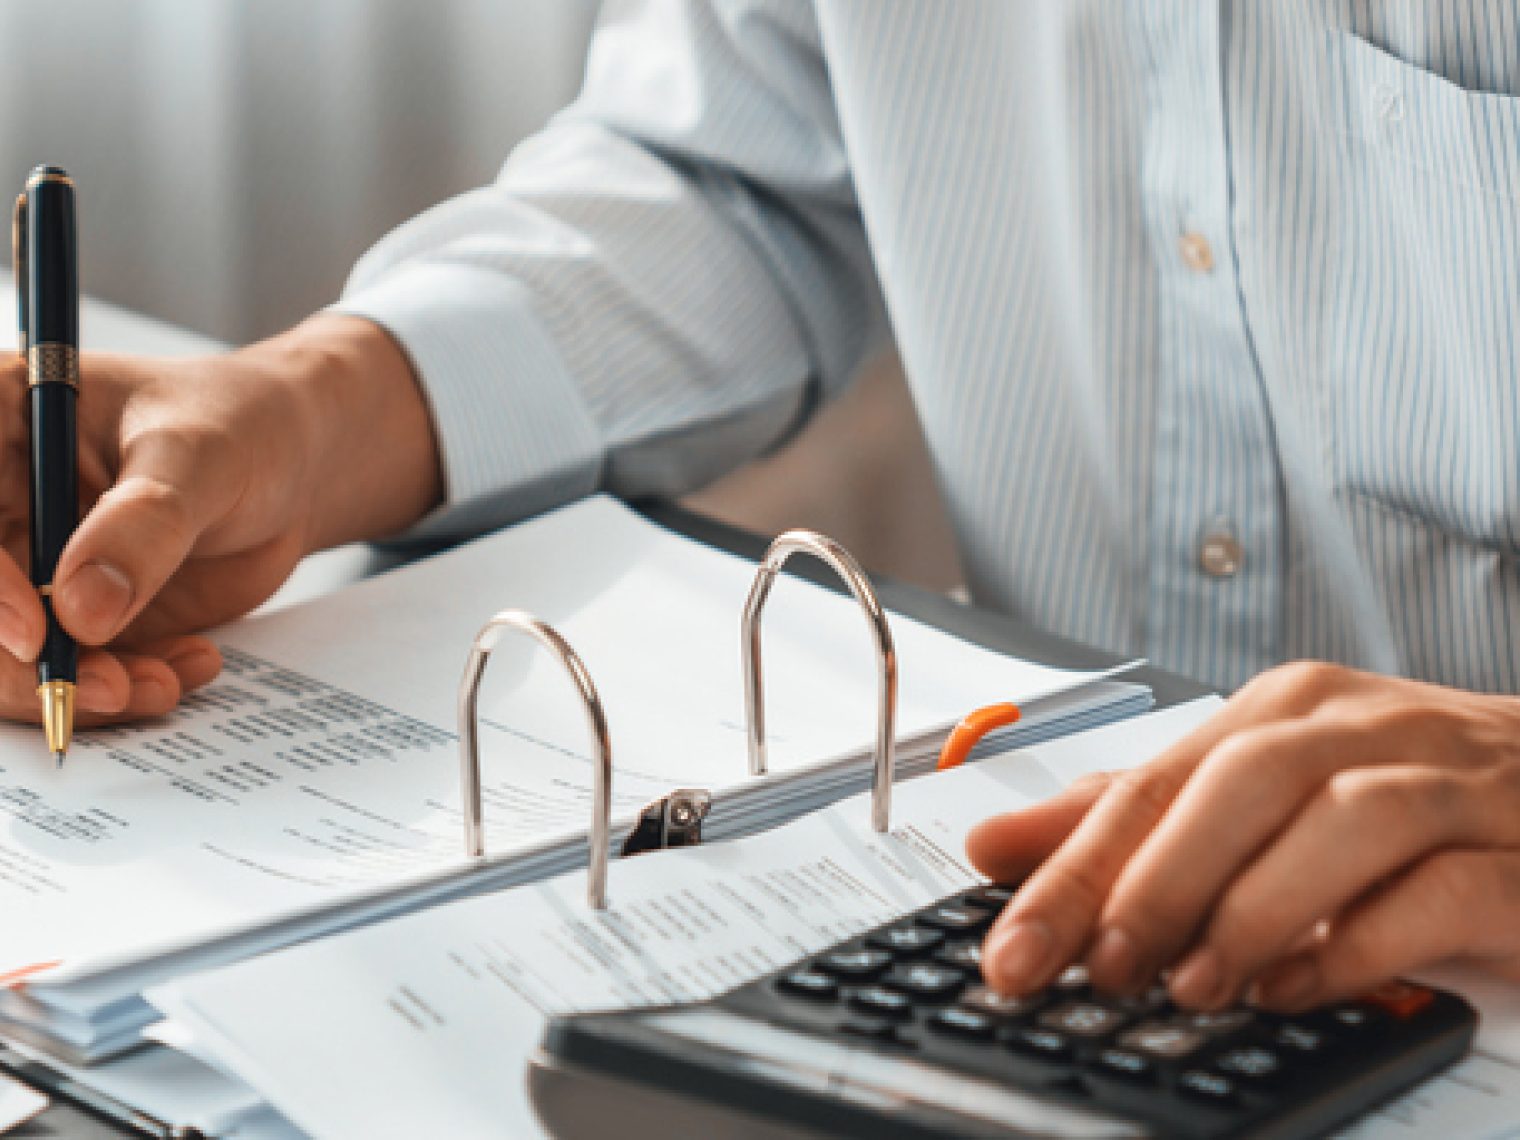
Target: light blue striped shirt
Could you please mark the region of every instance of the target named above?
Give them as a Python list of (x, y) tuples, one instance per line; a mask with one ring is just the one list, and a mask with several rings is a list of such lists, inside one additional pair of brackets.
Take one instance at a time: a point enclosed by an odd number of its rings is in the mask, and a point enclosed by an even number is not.
[(342, 307), (383, 323), (409, 352), (428, 392), (445, 454), (449, 504), (425, 526), (435, 532), (486, 527), (603, 486), (628, 495), (682, 492), (775, 445), (888, 334), (895, 336), (980, 602), (1227, 687), (1282, 659), (1313, 656), (1485, 690), (1517, 690), (1520, 515), (1520, 29), (1513, 0), (1266, 0), (1228, 4), (1201, 0), (672, 2), (613, 6), (594, 41), (582, 98), (509, 158), (497, 183), (437, 207), (385, 239), (357, 268)]

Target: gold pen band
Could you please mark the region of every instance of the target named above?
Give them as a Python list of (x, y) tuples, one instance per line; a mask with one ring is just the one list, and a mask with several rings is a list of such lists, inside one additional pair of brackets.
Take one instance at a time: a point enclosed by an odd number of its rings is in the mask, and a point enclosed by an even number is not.
[(29, 386), (47, 383), (65, 383), (77, 391), (79, 386), (77, 349), (69, 345), (58, 343), (45, 343), (30, 346), (27, 353), (28, 381)]
[(75, 184), (69, 176), (57, 170), (39, 169), (31, 174), (26, 183), (26, 189), (30, 190), (35, 187), (50, 182), (57, 182), (73, 188)]

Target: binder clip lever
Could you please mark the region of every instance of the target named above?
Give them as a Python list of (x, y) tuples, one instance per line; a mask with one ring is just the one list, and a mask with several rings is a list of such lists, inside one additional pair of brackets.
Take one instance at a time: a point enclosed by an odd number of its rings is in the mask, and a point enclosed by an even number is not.
[(699, 845), (702, 840), (702, 825), (711, 808), (712, 800), (710, 793), (701, 789), (679, 789), (645, 807), (638, 822), (623, 845), (620, 854), (626, 856), (661, 850)]

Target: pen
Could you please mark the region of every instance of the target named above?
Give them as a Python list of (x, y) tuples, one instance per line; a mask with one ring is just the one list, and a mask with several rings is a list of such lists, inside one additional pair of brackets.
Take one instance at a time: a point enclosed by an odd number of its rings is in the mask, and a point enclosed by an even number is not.
[(37, 661), (38, 692), (47, 745), (61, 767), (72, 736), (78, 647), (57, 620), (53, 610), (52, 585), (57, 562), (76, 525), (78, 515), (76, 413), (78, 390), (78, 294), (73, 183), (61, 169), (42, 165), (33, 171), (17, 204), (13, 235), (22, 349), (27, 367), (30, 438), (30, 575), (41, 596), (46, 618), (46, 636)]

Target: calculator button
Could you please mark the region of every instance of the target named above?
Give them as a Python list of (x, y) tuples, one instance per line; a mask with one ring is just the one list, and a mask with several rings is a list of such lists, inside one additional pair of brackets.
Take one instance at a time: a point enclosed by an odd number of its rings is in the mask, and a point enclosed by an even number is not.
[(1003, 994), (985, 985), (976, 985), (968, 989), (960, 998), (959, 1005), (985, 1015), (1004, 1020), (1025, 1015), (1039, 1008), (1048, 1002), (1048, 997), (1039, 993), (1017, 997)]
[(981, 967), (981, 945), (976, 942), (963, 942), (941, 948), (934, 956), (936, 960), (951, 966), (959, 968), (973, 974), (979, 974)]
[(1201, 1031), (1175, 1022), (1150, 1021), (1135, 1027), (1121, 1036), (1119, 1043), (1129, 1049), (1157, 1058), (1170, 1061), (1188, 1056), (1207, 1043), (1209, 1037)]
[(1380, 986), (1362, 997), (1362, 1002), (1378, 1007), (1399, 1020), (1407, 1020), (1424, 1010), (1434, 999), (1434, 993), (1427, 988), (1395, 979)]
[(971, 1008), (953, 1006), (939, 1011), (929, 1018), (929, 1025), (940, 1032), (978, 1040), (990, 1040), (993, 1036), (995, 1025), (991, 1018)]
[(1155, 1080), (1156, 1070), (1151, 1061), (1137, 1052), (1116, 1048), (1109, 1048), (1100, 1051), (1096, 1059), (1096, 1065), (1099, 1070), (1110, 1075), (1119, 1076), (1131, 1081), (1148, 1082)]
[(940, 931), (925, 927), (905, 924), (887, 928), (873, 934), (866, 940), (870, 945), (896, 954), (911, 956), (929, 953), (944, 942), (944, 934)]
[(1180, 1019), (1183, 1024), (1216, 1038), (1236, 1032), (1252, 1024), (1256, 1019), (1256, 1014), (1250, 1009), (1238, 1007), (1230, 1009), (1208, 1012), (1196, 1012), (1182, 1014)]
[(1183, 1072), (1178, 1078), (1177, 1085), (1179, 1092), (1194, 1099), (1217, 1105), (1225, 1106), (1233, 1104), (1236, 1100), (1237, 1092), (1235, 1085), (1229, 1078), (1220, 1074), (1195, 1069)]
[(916, 962), (897, 966), (885, 979), (885, 984), (916, 998), (928, 1001), (939, 1001), (948, 1000), (961, 990), (965, 983), (964, 976), (959, 970), (929, 962)]
[(963, 896), (963, 901), (968, 904), (982, 907), (999, 912), (1015, 895), (1015, 887), (995, 884), (981, 887), (971, 891)]
[(1358, 1035), (1374, 1027), (1381, 1016), (1378, 1010), (1368, 1006), (1359, 1004), (1350, 1004), (1330, 1008), (1323, 1015), (1323, 1019), (1333, 1031), (1352, 1036)]
[(790, 995), (804, 997), (820, 1001), (833, 1001), (838, 995), (838, 986), (835, 980), (826, 974), (807, 968), (802, 968), (784, 976), (777, 981), (777, 988)]
[(1058, 989), (1069, 992), (1087, 992), (1090, 988), (1090, 977), (1086, 966), (1081, 964), (1073, 964), (1062, 971), (1053, 984)]
[(825, 955), (813, 963), (816, 969), (839, 978), (854, 980), (870, 979), (881, 973), (891, 962), (891, 955), (876, 949), (856, 949), (835, 951)]
[(1169, 995), (1165, 987), (1160, 985), (1155, 985), (1138, 994), (1122, 997), (1108, 996), (1104, 999), (1116, 1008), (1134, 1016), (1151, 1015), (1160, 1015), (1172, 1010)]
[(1256, 1082), (1267, 1082), (1278, 1076), (1282, 1072), (1283, 1065), (1278, 1054), (1262, 1046), (1244, 1046), (1228, 1050), (1214, 1060), (1214, 1069), (1231, 1076)]
[(1331, 1046), (1331, 1040), (1323, 1032), (1302, 1024), (1290, 1022), (1280, 1026), (1275, 1036), (1275, 1043), (1283, 1049), (1306, 1056), (1318, 1055), (1328, 1051)]
[(883, 1018), (900, 1019), (910, 1016), (912, 1011), (912, 1001), (903, 994), (879, 985), (872, 985), (856, 991), (851, 998), (851, 1004), (864, 1012), (871, 1013)]
[(1123, 1013), (1110, 1007), (1087, 1001), (1076, 1001), (1062, 1004), (1045, 1012), (1038, 1018), (1042, 1026), (1083, 1038), (1097, 1038), (1107, 1036), (1122, 1027), (1128, 1019)]
[(918, 916), (918, 920), (925, 925), (952, 934), (965, 934), (978, 932), (991, 924), (993, 915), (983, 908), (955, 903), (947, 903), (932, 907)]
[(1005, 1037), (1005, 1045), (1015, 1052), (1053, 1062), (1065, 1062), (1072, 1059), (1074, 1052), (1071, 1042), (1065, 1035), (1055, 1030), (1031, 1027), (1017, 1027)]

